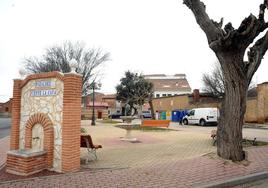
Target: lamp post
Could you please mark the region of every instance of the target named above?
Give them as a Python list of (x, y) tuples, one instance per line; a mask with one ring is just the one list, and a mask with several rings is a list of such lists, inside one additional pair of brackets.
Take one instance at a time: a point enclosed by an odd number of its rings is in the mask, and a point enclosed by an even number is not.
[(93, 104), (92, 108), (93, 106), (92, 113), (92, 120), (91, 125), (94, 126), (96, 125), (95, 118), (95, 103), (94, 105), (95, 99), (95, 82), (94, 80), (92, 84), (93, 92), (92, 97), (93, 103), (91, 104)]
[(95, 89), (99, 89), (101, 86), (101, 84), (96, 84), (96, 83), (94, 80), (92, 83), (93, 94), (92, 92), (92, 118), (91, 125), (94, 126), (96, 125), (95, 108)]

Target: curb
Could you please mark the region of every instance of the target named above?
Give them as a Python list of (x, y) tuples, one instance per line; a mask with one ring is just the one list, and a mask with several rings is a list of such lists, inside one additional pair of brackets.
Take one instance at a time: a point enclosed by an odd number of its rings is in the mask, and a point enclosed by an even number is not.
[(248, 175), (231, 179), (225, 181), (221, 181), (205, 185), (204, 185), (198, 188), (224, 188), (231, 187), (244, 184), (249, 183), (260, 180), (267, 178), (268, 178), (268, 171), (263, 171), (265, 172), (261, 172)]

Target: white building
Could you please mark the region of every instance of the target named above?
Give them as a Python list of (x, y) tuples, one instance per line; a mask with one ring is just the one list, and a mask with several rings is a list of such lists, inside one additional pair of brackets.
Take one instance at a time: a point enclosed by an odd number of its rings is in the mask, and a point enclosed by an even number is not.
[(186, 75), (184, 74), (167, 75), (163, 74), (153, 74), (151, 75), (145, 75), (145, 79), (153, 83), (154, 89), (154, 97), (158, 98), (159, 97), (171, 96), (183, 94), (189, 94), (191, 93), (191, 89), (189, 84), (186, 78)]

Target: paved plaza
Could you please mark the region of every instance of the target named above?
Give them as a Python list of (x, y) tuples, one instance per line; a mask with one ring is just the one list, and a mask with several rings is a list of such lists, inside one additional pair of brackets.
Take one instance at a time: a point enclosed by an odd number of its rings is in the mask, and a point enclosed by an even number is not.
[[(207, 134), (203, 134), (177, 130), (171, 131), (132, 131), (132, 135), (137, 138), (139, 142), (133, 143), (119, 140), (124, 136), (126, 131), (117, 127), (106, 125), (98, 125), (96, 126), (85, 126), (92, 137), (94, 143), (103, 145), (103, 148), (97, 151), (99, 160), (96, 161), (89, 164), (90, 168), (127, 168), (148, 167), (152, 167), (164, 163), (193, 158), (204, 155), (211, 152), (215, 152), (216, 148), (212, 146), (211, 138)], [(85, 156), (85, 150), (82, 148), (82, 157)]]
[[(98, 160), (89, 162), (81, 166), (81, 171), (72, 173), (47, 176), (43, 176), (21, 180), (4, 181), (0, 180), (0, 187), (100, 187), (200, 187), (209, 184), (268, 170), (268, 147), (256, 147), (246, 148), (248, 155), (248, 161), (239, 163), (235, 163), (218, 158), (215, 153), (217, 148), (212, 145), (212, 141), (209, 134), (209, 130), (216, 127), (210, 127), (205, 131), (198, 131), (194, 128), (177, 125), (172, 125), (173, 131), (132, 131), (134, 137), (138, 138), (139, 142), (135, 143), (131, 143), (119, 140), (125, 135), (125, 130), (106, 124), (98, 124), (95, 126), (89, 126), (89, 121), (83, 121), (82, 126), (87, 129), (88, 133), (92, 136), (94, 144), (101, 144), (104, 148), (97, 150)], [(1, 161), (2, 163), (5, 159), (2, 154), (4, 150), (8, 150), (8, 144), (9, 138), (6, 137), (0, 141)], [(82, 159), (87, 157), (85, 149), (81, 149), (81, 155)]]

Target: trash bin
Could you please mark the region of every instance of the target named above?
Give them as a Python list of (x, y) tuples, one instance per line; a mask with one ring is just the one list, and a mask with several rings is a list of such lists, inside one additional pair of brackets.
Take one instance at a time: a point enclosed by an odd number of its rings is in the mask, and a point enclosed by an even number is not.
[(170, 111), (166, 111), (166, 120), (171, 120), (171, 112)]
[(176, 110), (172, 111), (172, 116), (171, 120), (174, 122), (179, 122), (180, 112), (180, 110)]
[(166, 120), (166, 112), (164, 111), (163, 110), (160, 114), (160, 119), (162, 120)]
[(188, 110), (176, 110), (172, 111), (172, 121), (175, 122), (181, 122), (184, 116), (187, 115)]

